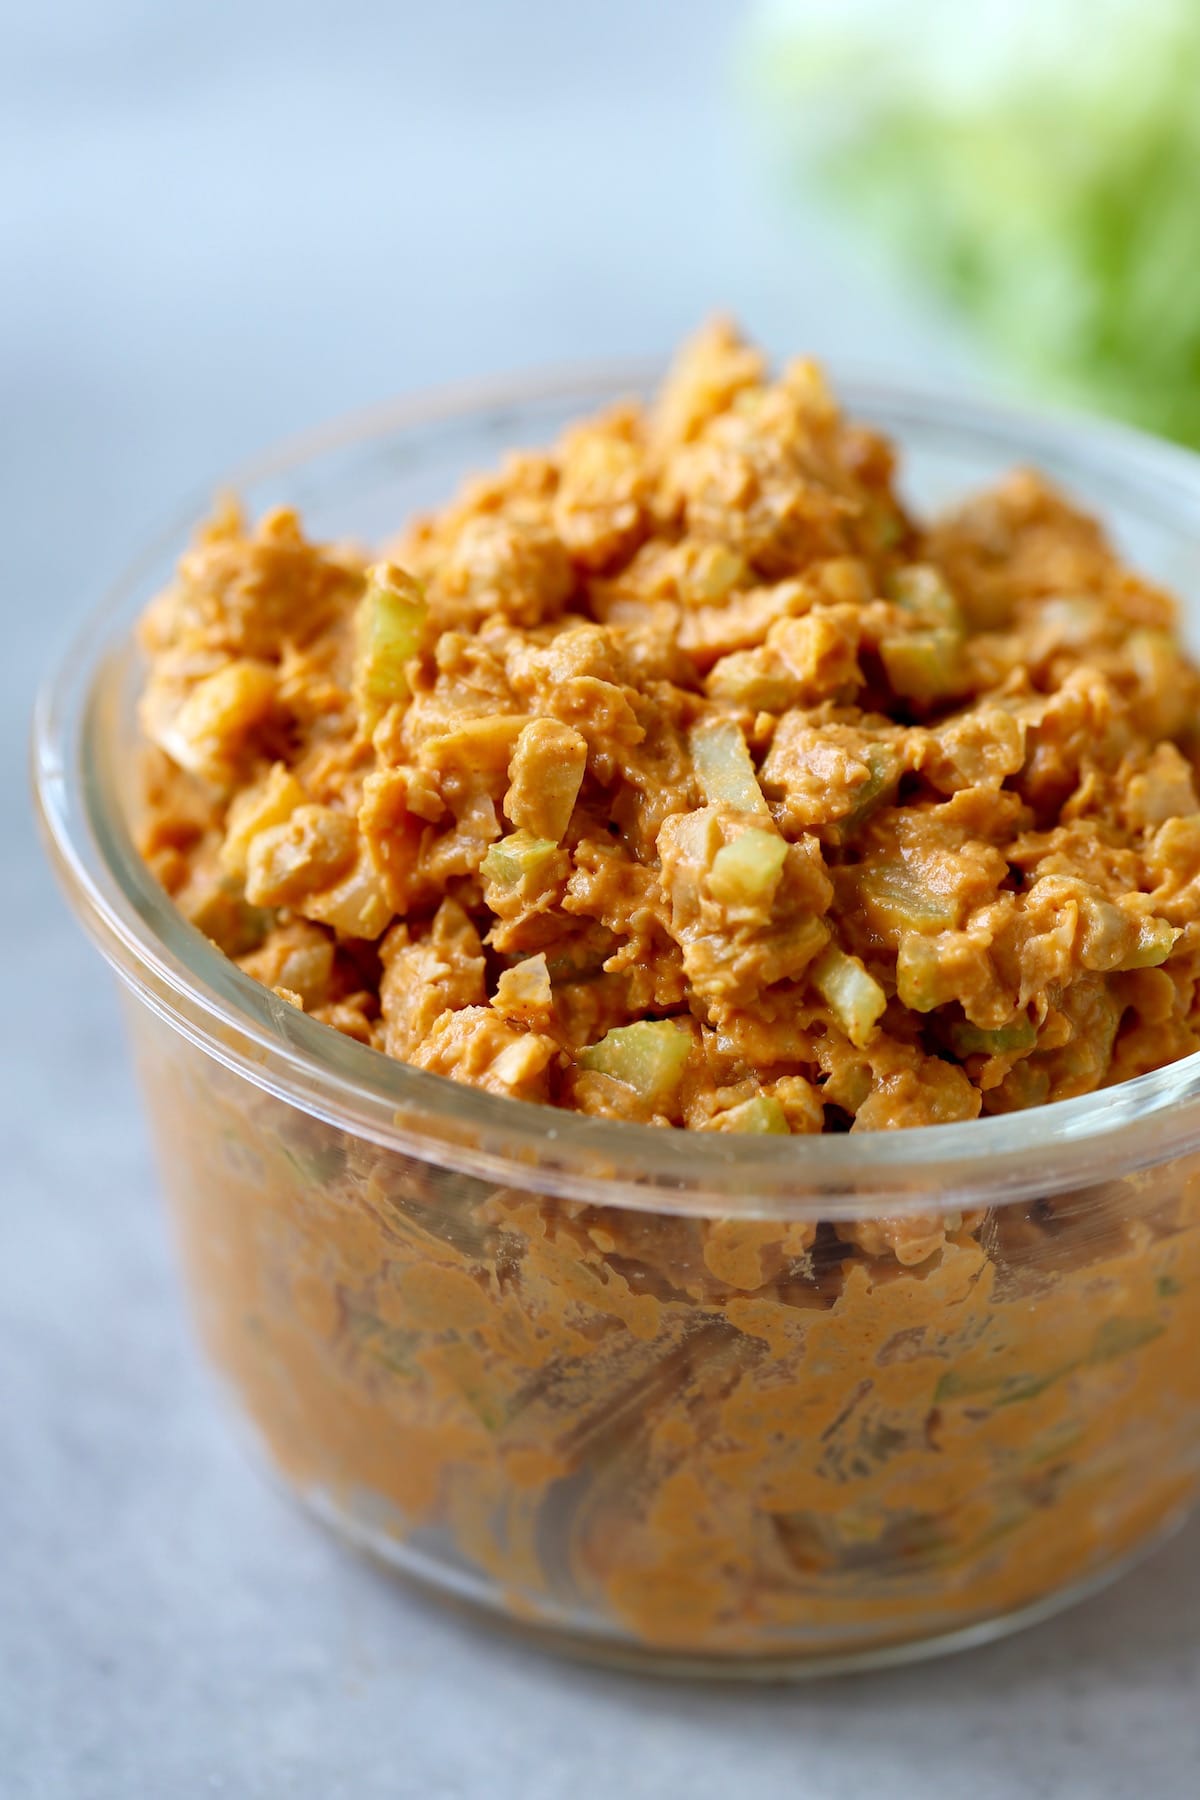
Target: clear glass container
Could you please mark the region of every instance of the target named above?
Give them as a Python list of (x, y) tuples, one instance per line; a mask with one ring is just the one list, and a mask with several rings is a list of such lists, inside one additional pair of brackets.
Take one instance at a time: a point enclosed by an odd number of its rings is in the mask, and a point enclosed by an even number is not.
[[(73, 906), (122, 981), (135, 1053), (202, 1341), (271, 1462), (309, 1507), (389, 1563), (572, 1649), (667, 1669), (779, 1676), (893, 1660), (980, 1640), (1088, 1592), (1178, 1524), (1200, 1485), (1200, 1056), (1102, 1093), (1019, 1114), (906, 1132), (796, 1139), (657, 1131), (499, 1099), (391, 1061), (295, 1011), (236, 969), (175, 911), (134, 850), (138, 612), (168, 578), (200, 507), (156, 543), (89, 624), (43, 696), (36, 725), (36, 778), (45, 839)], [(1200, 608), (1200, 461), (1131, 433), (853, 379), (840, 385), (848, 409), (894, 436), (909, 499), (925, 511), (1021, 462), (1039, 465), (1105, 518), (1128, 556)], [(410, 402), (331, 431), (230, 480), (252, 511), (294, 503), (314, 535), (377, 542), (510, 446), (548, 441), (566, 421), (646, 382), (644, 369), (550, 377)], [(889, 1249), (897, 1217), (929, 1235), (929, 1255), (907, 1267)]]

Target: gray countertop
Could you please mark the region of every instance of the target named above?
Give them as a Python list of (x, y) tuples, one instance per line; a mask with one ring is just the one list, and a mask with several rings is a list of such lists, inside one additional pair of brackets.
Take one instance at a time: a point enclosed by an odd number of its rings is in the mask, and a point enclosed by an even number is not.
[(1194, 1527), (1105, 1595), (1022, 1637), (939, 1664), (794, 1690), (694, 1687), (564, 1665), (468, 1623), (379, 1574), (302, 1518), (242, 1461), (183, 1314), (107, 975), (54, 894), (28, 820), (21, 769), (30, 694), (47, 657), (166, 508), (272, 437), (410, 386), (567, 356), (657, 351), (718, 303), (781, 349), (812, 347), (875, 363), (971, 366), (951, 332), (892, 293), (863, 253), (785, 199), (728, 73), (735, 9), (716, 0), (571, 9), (545, 0), (407, 5), (58, 0), (8, 21), (0, 83), (0, 203), (7, 256), (0, 344), (3, 645), (0, 685), (5, 1170), (0, 1209), (0, 1793), (15, 1800), (186, 1800), (202, 1795), (501, 1800), (720, 1798), (743, 1789), (810, 1800), (1191, 1797), (1200, 1755), (1200, 1530)]

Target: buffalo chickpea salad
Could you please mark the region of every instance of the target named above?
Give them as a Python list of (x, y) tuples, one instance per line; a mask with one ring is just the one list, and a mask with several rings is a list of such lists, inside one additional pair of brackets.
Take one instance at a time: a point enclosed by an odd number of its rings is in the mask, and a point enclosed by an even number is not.
[[(143, 621), (141, 853), (181, 911), (231, 959), (285, 1002), (389, 1057), (514, 1100), (667, 1130), (804, 1136), (930, 1126), (1039, 1106), (1130, 1079), (1200, 1049), (1200, 678), (1182, 646), (1173, 598), (1126, 566), (1097, 521), (1030, 469), (930, 520), (906, 506), (891, 444), (848, 417), (811, 361), (771, 374), (760, 353), (719, 321), (684, 346), (653, 403), (615, 405), (543, 450), (522, 450), (378, 549), (311, 542), (291, 510), (248, 521), (231, 502), (203, 529)], [(852, 1639), (922, 1612), (932, 1583), (952, 1621), (1022, 1605), (1143, 1535), (1191, 1486), (1197, 1449), (1149, 1483), (1130, 1464), (1128, 1446), (1200, 1407), (1200, 1322), (1184, 1297), (1200, 1272), (1200, 1203), (1191, 1186), (1122, 1185), (1086, 1232), (1064, 1201), (999, 1215), (941, 1208), (864, 1220), (693, 1219), (557, 1203), (512, 1188), (489, 1191), (465, 1228), (440, 1220), (436, 1172), (391, 1189), (377, 1161), (312, 1120), (279, 1149), (218, 1080), (207, 1091), (196, 1157), (249, 1138), (191, 1246), (215, 1292), (212, 1332), (280, 1459), (307, 1479), (376, 1495), (398, 1533), (442, 1530), (470, 1564), (548, 1608), (562, 1586), (643, 1643), (742, 1652), (817, 1620)], [(589, 1478), (554, 1558), (536, 1548), (566, 1489)], [(193, 1092), (173, 1126), (183, 1145), (198, 1104)]]

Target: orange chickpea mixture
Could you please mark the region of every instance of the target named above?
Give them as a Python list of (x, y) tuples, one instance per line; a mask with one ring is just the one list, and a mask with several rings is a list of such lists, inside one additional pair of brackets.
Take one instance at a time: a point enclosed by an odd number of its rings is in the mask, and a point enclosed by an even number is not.
[(516, 454), (438, 514), (412, 523), (383, 560), (306, 541), (295, 514), (279, 510), (250, 530), (231, 508), (205, 529), (142, 628), (149, 664), (142, 721), (160, 755), (150, 775), (144, 852), (183, 911), (245, 970), (305, 1011), (394, 1057), (503, 1095), (663, 1126), (795, 1134), (936, 1124), (1063, 1098), (1150, 1070), (1197, 1048), (1200, 818), (1195, 782), (1200, 679), (1178, 643), (1172, 599), (1124, 567), (1097, 525), (1034, 474), (1021, 473), (931, 525), (912, 518), (897, 495), (891, 447), (867, 426), (845, 420), (815, 366), (799, 361), (771, 381), (761, 355), (718, 322), (684, 348), (653, 407), (623, 406), (571, 429), (552, 451)]
[[(686, 346), (653, 407), (621, 406), (474, 482), (443, 513), (411, 523), (383, 558), (308, 542), (290, 511), (248, 527), (231, 507), (203, 532), (146, 620), (144, 854), (184, 913), (244, 970), (295, 1006), (391, 1057), (513, 1098), (667, 1128), (791, 1134), (917, 1126), (1028, 1107), (1130, 1078), (1198, 1048), (1200, 926), (1199, 677), (1180, 646), (1172, 600), (1124, 567), (1098, 526), (1036, 475), (1022, 472), (933, 524), (914, 519), (897, 496), (892, 449), (869, 427), (846, 420), (810, 362), (770, 379), (760, 354), (719, 323)], [(800, 1654), (932, 1635), (1019, 1608), (1091, 1577), (1178, 1517), (1200, 1478), (1200, 1176), (1195, 1155), (1086, 1190), (962, 1214), (935, 1192), (896, 1217), (850, 1220), (738, 1217), (570, 1203), (384, 1150), (234, 1076), (152, 1021), (142, 1025), (144, 1073), (208, 1340), (284, 1470), (337, 1515), (524, 1617), (684, 1654)]]

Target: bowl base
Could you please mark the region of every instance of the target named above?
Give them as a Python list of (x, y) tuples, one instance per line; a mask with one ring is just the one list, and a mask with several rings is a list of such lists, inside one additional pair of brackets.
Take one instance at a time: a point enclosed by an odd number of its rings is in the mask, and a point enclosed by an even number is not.
[(1193, 1507), (1181, 1506), (1131, 1550), (1100, 1565), (1078, 1581), (1007, 1612), (916, 1637), (835, 1649), (739, 1655), (680, 1651), (639, 1645), (614, 1634), (582, 1630), (570, 1617), (522, 1617), (511, 1610), (501, 1590), (466, 1569), (453, 1567), (339, 1507), (324, 1491), (287, 1489), (303, 1509), (355, 1549), (442, 1603), (452, 1605), (493, 1634), (517, 1639), (540, 1653), (629, 1672), (666, 1678), (762, 1683), (785, 1683), (899, 1667), (979, 1647), (1037, 1625), (1102, 1591), (1144, 1561), (1181, 1529)]

